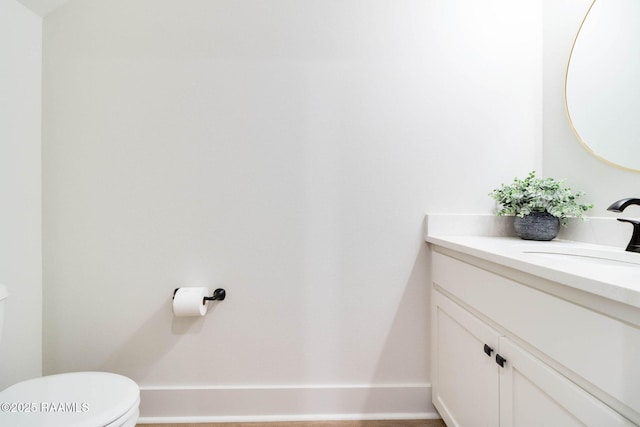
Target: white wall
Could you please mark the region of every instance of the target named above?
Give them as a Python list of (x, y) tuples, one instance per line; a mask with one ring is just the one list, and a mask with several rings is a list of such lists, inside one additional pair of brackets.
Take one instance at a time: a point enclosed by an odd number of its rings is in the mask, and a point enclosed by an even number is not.
[(40, 148), (41, 84), (42, 20), (14, 0), (0, 0), (0, 92), (0, 282), (8, 287), (10, 295), (6, 302), (4, 331), (0, 345), (0, 390), (17, 381), (40, 375), (42, 367), (41, 323), (42, 269), (41, 246), (41, 152)]
[(35, 13), (40, 16), (45, 16), (54, 10), (60, 7), (70, 0), (16, 0), (31, 10)]
[[(541, 6), (536, 1), (308, 0), (220, 0), (164, 1), (88, 0), (70, 3), (44, 19), (43, 125), (45, 324), (44, 345), (45, 373), (92, 369), (124, 373), (143, 386), (143, 416), (306, 416), (382, 412), (396, 416), (429, 412), (427, 268), (421, 225), (425, 212), (487, 212), (494, 206), (487, 195), (498, 183), (541, 166)], [(199, 284), (226, 288), (229, 296), (200, 320), (173, 319), (170, 303), (174, 287)], [(246, 400), (236, 411), (229, 402), (222, 408), (204, 398), (233, 395)], [(187, 410), (178, 398), (195, 390), (195, 404)], [(339, 398), (327, 399), (326, 390), (342, 390)], [(379, 397), (388, 406), (375, 408)], [(292, 389), (299, 400), (291, 404)]]
[[(544, 175), (564, 178), (571, 187), (586, 192), (588, 200), (594, 204), (594, 208), (588, 214), (592, 216), (620, 216), (605, 210), (611, 203), (622, 198), (640, 196), (640, 173), (628, 171), (612, 166), (591, 155), (581, 144), (572, 131), (565, 111), (564, 98), (564, 79), (570, 51), (581, 22), (593, 0), (544, 0), (544, 108), (543, 112), (544, 124)], [(635, 217), (640, 216), (640, 210), (636, 207), (630, 207), (625, 212), (626, 216)], [(627, 224), (619, 224), (621, 228), (628, 229), (630, 238), (632, 228)]]

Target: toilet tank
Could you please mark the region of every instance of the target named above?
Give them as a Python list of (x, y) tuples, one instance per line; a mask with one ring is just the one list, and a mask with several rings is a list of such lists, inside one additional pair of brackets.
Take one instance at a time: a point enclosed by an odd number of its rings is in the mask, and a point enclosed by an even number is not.
[(1, 341), (3, 328), (4, 312), (5, 300), (8, 296), (8, 291), (5, 285), (0, 284), (0, 339)]

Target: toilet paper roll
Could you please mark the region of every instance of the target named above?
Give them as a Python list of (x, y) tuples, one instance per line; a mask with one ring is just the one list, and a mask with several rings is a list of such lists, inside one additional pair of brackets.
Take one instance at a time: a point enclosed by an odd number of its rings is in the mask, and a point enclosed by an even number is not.
[(207, 311), (207, 305), (203, 298), (210, 295), (208, 287), (185, 287), (183, 288), (179, 288), (175, 293), (173, 301), (173, 311), (175, 316), (179, 317), (204, 316)]

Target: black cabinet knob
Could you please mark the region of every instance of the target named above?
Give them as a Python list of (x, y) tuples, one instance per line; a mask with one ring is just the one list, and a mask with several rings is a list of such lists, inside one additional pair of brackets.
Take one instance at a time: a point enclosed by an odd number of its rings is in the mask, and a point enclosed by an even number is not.
[(486, 344), (484, 344), (484, 351), (487, 356), (491, 356), (491, 354), (493, 351), (493, 349)]
[(496, 354), (496, 363), (502, 367), (504, 367), (504, 364), (507, 360), (500, 355), (498, 354)]

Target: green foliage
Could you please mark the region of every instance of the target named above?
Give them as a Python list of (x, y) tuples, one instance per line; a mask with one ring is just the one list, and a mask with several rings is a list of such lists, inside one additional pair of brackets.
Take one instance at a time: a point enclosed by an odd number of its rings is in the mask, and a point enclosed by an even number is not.
[(497, 215), (514, 215), (523, 217), (534, 212), (546, 212), (561, 219), (562, 225), (566, 225), (566, 219), (570, 217), (584, 218), (584, 212), (593, 207), (591, 204), (580, 204), (575, 200), (585, 194), (581, 192), (574, 193), (571, 189), (562, 187), (563, 182), (550, 178), (543, 179), (535, 177), (535, 172), (531, 172), (523, 181), (516, 177), (511, 185), (502, 184), (500, 188), (495, 189), (489, 194), (501, 205), (501, 209), (497, 211)]

